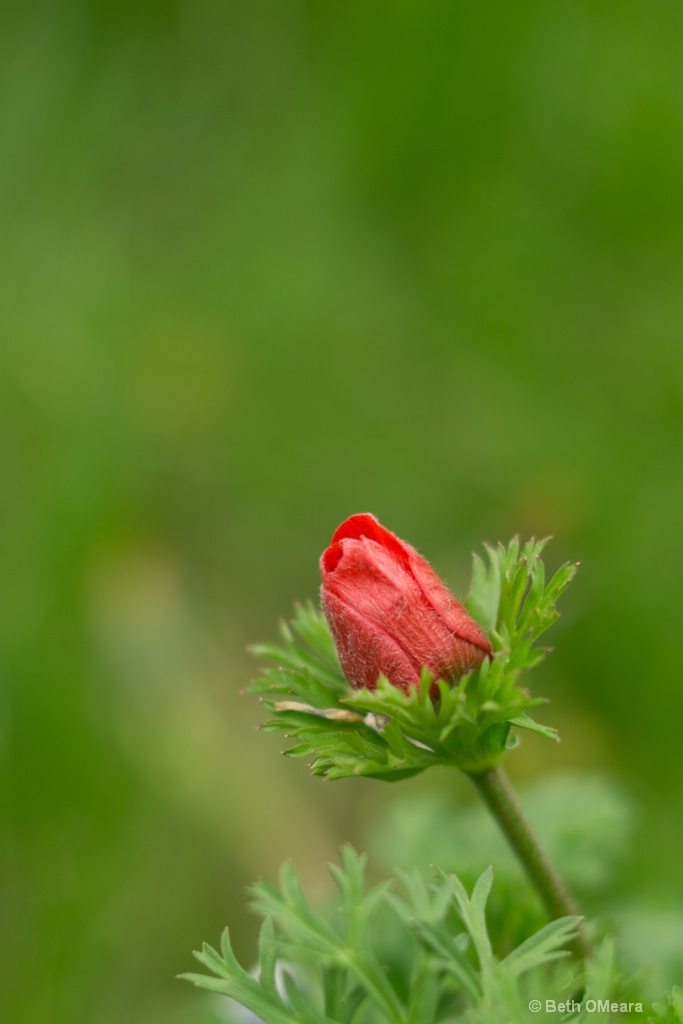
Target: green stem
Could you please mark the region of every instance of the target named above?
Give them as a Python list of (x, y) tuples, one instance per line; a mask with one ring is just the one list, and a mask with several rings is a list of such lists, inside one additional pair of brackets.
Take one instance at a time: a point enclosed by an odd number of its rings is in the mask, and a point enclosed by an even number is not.
[[(547, 857), (531, 827), (503, 769), (498, 766), (480, 773), (469, 775), (522, 864), (529, 878), (541, 897), (549, 914), (552, 919), (567, 916), (578, 916), (577, 908), (559, 876)], [(592, 954), (583, 926), (579, 925), (572, 949), (580, 959), (588, 959)]]

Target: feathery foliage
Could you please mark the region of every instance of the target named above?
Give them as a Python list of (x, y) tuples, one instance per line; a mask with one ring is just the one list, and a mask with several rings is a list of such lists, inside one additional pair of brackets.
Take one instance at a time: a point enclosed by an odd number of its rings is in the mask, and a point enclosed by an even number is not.
[(578, 918), (565, 918), (551, 922), (501, 959), (492, 948), (486, 924), (486, 904), (494, 878), (490, 868), (483, 873), (469, 895), (456, 875), (441, 872), (430, 882), (417, 870), (398, 871), (394, 880), (368, 887), (365, 880), (366, 858), (347, 846), (342, 851), (341, 866), (329, 866), (339, 892), (338, 902), (325, 913), (313, 908), (306, 898), (296, 872), (289, 862), (283, 866), (279, 888), (264, 880), (253, 887), (253, 906), (264, 919), (260, 937), (258, 970), (250, 974), (234, 957), (228, 931), (224, 931), (220, 953), (207, 945), (195, 956), (210, 973), (183, 975), (200, 987), (225, 994), (251, 1011), (267, 1024), (430, 1024), (458, 1020), (487, 1024), (526, 1019), (529, 995), (541, 987), (548, 991), (578, 993), (590, 982), (598, 999), (612, 996), (612, 977), (608, 970), (587, 981), (580, 967), (569, 962), (566, 946), (574, 934)]

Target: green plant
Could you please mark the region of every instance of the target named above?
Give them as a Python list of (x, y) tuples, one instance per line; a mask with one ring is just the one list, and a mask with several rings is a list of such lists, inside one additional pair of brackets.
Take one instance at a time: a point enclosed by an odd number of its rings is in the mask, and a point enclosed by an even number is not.
[[(520, 676), (548, 653), (537, 641), (557, 617), (556, 602), (576, 574), (576, 565), (564, 564), (547, 583), (541, 555), (545, 542), (531, 541), (521, 547), (517, 540), (487, 551), (487, 563), (475, 556), (472, 583), (465, 607), (490, 637), (493, 655), (453, 685), (423, 673), (420, 684), (407, 693), (380, 677), (375, 690), (351, 690), (342, 672), (326, 621), (311, 605), (297, 608), (293, 622), (281, 626), (282, 643), (253, 648), (267, 666), (252, 687), (268, 708), (267, 731), (284, 731), (292, 742), (287, 755), (308, 758), (313, 773), (330, 779), (362, 775), (394, 783), (438, 764), (458, 768), (471, 778), (511, 844), (546, 907), (550, 922), (526, 935), (512, 950), (494, 949), (485, 918), (493, 877), (490, 867), (479, 877), (470, 896), (457, 875), (436, 869), (430, 880), (419, 870), (397, 870), (392, 881), (365, 885), (366, 858), (345, 847), (341, 866), (329, 868), (340, 892), (338, 904), (324, 912), (309, 905), (293, 866), (283, 867), (280, 888), (263, 881), (252, 889), (253, 908), (263, 916), (257, 973), (249, 973), (236, 961), (226, 929), (220, 954), (207, 945), (197, 957), (214, 976), (185, 975), (198, 985), (225, 994), (268, 1024), (433, 1024), (462, 1021), (479, 1024), (532, 1020), (541, 1006), (546, 1017), (576, 1021), (642, 1019), (643, 1000), (635, 998), (616, 967), (613, 943), (605, 938), (592, 950), (579, 914), (530, 827), (500, 766), (501, 757), (515, 744), (515, 729), (528, 729), (555, 740), (555, 731), (534, 721), (528, 713), (542, 702), (520, 686)], [(675, 989), (649, 1020), (683, 1024), (680, 993)]]

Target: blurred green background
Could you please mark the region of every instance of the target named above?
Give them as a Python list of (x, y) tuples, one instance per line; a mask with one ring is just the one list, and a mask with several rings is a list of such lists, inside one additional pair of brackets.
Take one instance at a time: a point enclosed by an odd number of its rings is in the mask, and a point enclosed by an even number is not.
[(469, 795), (465, 782), (437, 774), (395, 788), (358, 780), (326, 784), (279, 756), (277, 740), (257, 734), (258, 702), (239, 693), (254, 672), (245, 645), (274, 637), (278, 617), (318, 590), (317, 560), (339, 520), (367, 509), (421, 550), (461, 597), (468, 581), (470, 552), (484, 540), (553, 533), (548, 560), (584, 563), (552, 638), (558, 652), (530, 681), (553, 701), (541, 716), (561, 728), (563, 746), (530, 736), (508, 764), (521, 783), (569, 766), (618, 778), (640, 813), (619, 896), (670, 912), (681, 900), (683, 686), (674, 652), (682, 621), (683, 511), (683, 10), (675, 2), (596, 4), (215, 0), (7, 3), (1, 14), (2, 288), (1, 699), (3, 1011), (14, 1024), (186, 1024), (208, 1020), (209, 1002), (173, 976), (191, 966), (189, 951), (231, 922), (239, 954), (249, 963), (256, 924), (245, 910), (245, 885), (291, 855), (314, 892), (326, 893), (324, 864), (345, 838), (359, 843), (400, 793)]

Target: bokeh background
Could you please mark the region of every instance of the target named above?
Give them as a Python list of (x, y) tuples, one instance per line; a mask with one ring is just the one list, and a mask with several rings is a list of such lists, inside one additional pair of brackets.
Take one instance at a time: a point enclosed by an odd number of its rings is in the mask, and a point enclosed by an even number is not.
[[(317, 558), (341, 518), (368, 509), (425, 553), (459, 595), (467, 588), (470, 553), (484, 540), (553, 533), (548, 561), (580, 560), (583, 567), (554, 630), (555, 655), (531, 679), (536, 691), (553, 699), (541, 716), (562, 730), (561, 748), (532, 735), (508, 762), (521, 785), (570, 767), (616, 780), (638, 812), (615, 905), (635, 898), (652, 917), (644, 952), (656, 942), (658, 912), (675, 932), (681, 892), (683, 689), (677, 651), (683, 617), (683, 472), (683, 10), (674, 1), (554, 4), (285, 0), (6, 1), (0, 33), (3, 268), (1, 278), (1, 700), (3, 1011), (14, 1024), (186, 1024), (214, 1020), (214, 1005), (173, 976), (191, 967), (190, 950), (230, 922), (243, 961), (252, 957), (256, 923), (245, 910), (245, 886), (292, 856), (313, 894), (326, 892), (324, 864), (347, 838), (360, 845), (402, 794), (442, 793), (467, 805), (467, 783), (437, 774), (398, 786), (310, 779), (303, 763), (280, 758), (278, 740), (256, 733), (260, 707), (241, 692), (255, 672), (245, 646), (275, 637), (277, 619), (318, 589)], [(593, 810), (594, 828), (612, 842), (610, 819)]]

